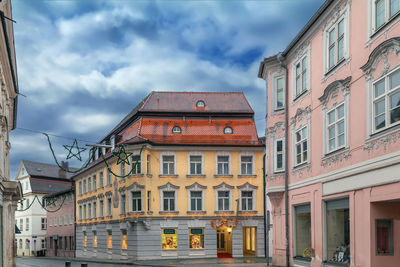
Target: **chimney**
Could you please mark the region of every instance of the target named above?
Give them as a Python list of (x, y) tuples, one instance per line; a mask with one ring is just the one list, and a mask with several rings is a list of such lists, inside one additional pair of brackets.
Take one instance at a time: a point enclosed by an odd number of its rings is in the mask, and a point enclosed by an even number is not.
[(68, 162), (66, 161), (67, 162), (62, 161), (61, 164), (61, 166), (63, 169), (59, 168), (58, 172), (59, 178), (65, 178), (63, 179), (67, 178), (66, 171), (62, 170), (65, 169), (68, 170)]

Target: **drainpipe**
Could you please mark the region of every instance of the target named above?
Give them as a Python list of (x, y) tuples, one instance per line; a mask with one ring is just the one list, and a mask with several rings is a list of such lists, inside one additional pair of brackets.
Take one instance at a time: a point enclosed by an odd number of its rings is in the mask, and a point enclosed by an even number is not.
[(265, 167), (266, 154), (264, 154), (263, 159), (263, 193), (264, 197), (263, 201), (264, 205), (264, 232), (265, 236), (264, 241), (264, 249), (265, 255), (267, 262), (267, 266), (269, 266), (269, 214), (267, 210), (266, 193), (266, 174)]
[(285, 69), (285, 119), (284, 123), (285, 135), (285, 171), (284, 175), (285, 187), (285, 226), (286, 248), (286, 266), (290, 266), (289, 235), (289, 222), (288, 187), (288, 102), (289, 104), (288, 97), (288, 71), (286, 66), (284, 62), (285, 58), (281, 52), (277, 55), (277, 59), (281, 67)]

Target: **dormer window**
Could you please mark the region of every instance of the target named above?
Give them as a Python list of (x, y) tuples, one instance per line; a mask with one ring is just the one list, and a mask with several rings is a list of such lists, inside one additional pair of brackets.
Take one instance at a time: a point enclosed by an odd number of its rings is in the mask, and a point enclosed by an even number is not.
[(224, 134), (233, 134), (233, 129), (230, 127), (228, 126), (224, 128)]
[(178, 134), (182, 133), (182, 131), (180, 127), (178, 126), (174, 126), (172, 130), (172, 133)]
[(196, 107), (205, 107), (205, 102), (203, 100), (199, 100), (198, 102), (197, 100)]

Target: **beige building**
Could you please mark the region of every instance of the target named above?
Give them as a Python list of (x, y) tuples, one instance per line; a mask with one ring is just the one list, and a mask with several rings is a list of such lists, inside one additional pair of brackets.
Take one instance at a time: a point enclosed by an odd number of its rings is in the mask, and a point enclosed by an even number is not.
[(15, 266), (14, 249), (14, 238), (15, 234), (14, 217), (14, 213), (17, 207), (17, 202), (22, 196), (22, 190), (20, 184), (14, 181), (10, 181), (9, 162), (10, 143), (9, 140), (9, 132), (16, 127), (18, 85), (17, 79), (15, 53), (14, 46), (13, 27), (11, 19), (11, 5), (10, 0), (4, 0), (0, 2), (0, 88), (1, 92), (0, 103), (0, 124), (1, 128), (0, 137), (0, 242), (0, 267)]

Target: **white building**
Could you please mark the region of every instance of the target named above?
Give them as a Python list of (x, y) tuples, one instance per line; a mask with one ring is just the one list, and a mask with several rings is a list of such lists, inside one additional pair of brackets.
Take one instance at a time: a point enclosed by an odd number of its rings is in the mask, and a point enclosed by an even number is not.
[(23, 160), (20, 165), (17, 175), (16, 180), (20, 182), (23, 190), (23, 201), (21, 201), (15, 214), (15, 223), (22, 233), (16, 234), (17, 252), (17, 256), (34, 256), (43, 254), (46, 247), (45, 241), (47, 225), (46, 217), (47, 213), (43, 206), (42, 198), (47, 194), (56, 192), (70, 188), (71, 184), (69, 177), (55, 165), (34, 162)]

